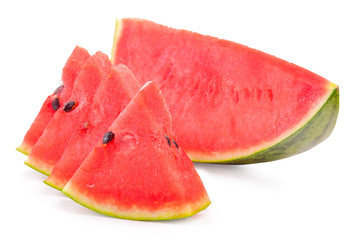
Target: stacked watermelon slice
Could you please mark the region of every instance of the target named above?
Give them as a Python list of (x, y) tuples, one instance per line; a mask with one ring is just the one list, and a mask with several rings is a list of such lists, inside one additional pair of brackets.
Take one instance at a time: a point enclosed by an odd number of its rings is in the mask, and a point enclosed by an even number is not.
[[(79, 203), (99, 212), (122, 218), (145, 220), (165, 220), (190, 216), (206, 208), (210, 201), (202, 182), (191, 161), (182, 148), (179, 148), (172, 129), (171, 117), (162, 95), (155, 83), (151, 82), (140, 89), (140, 85), (128, 68), (124, 64), (113, 65), (105, 54), (98, 52), (91, 56), (82, 64), (81, 69), (74, 82), (70, 96), (55, 112), (35, 144), (29, 151), (28, 158), (25, 163), (29, 166), (49, 176), (45, 183), (60, 190)], [(71, 65), (70, 61), (74, 56), (86, 53), (84, 49), (77, 47), (73, 52), (66, 65)], [(54, 109), (41, 110), (36, 119)], [(32, 136), (33, 126), (25, 136)], [(27, 146), (25, 137), (23, 145)]]
[(63, 70), (63, 85), (47, 98), (18, 150), (28, 155), (27, 165), (49, 176), (45, 183), (63, 192), (75, 201), (95, 211), (120, 218), (144, 220), (165, 220), (191, 216), (206, 208), (210, 201), (203, 184), (191, 160), (202, 162), (236, 164), (264, 162), (284, 158), (304, 151), (316, 145), (329, 136), (335, 124), (338, 112), (339, 91), (336, 85), (309, 71), (277, 58), (239, 44), (183, 30), (173, 29), (140, 19), (122, 19), (117, 22), (111, 61), (104, 53), (98, 52), (92, 56), (83, 48), (75, 47)]
[(79, 47), (76, 47), (71, 55), (63, 69), (62, 74), (62, 80), (63, 84), (56, 89), (53, 94), (49, 95), (44, 102), (41, 109), (24, 138), (23, 143), (16, 149), (25, 154), (28, 155), (32, 148), (36, 143), (39, 138), (42, 134), (47, 125), (53, 117), (55, 113), (68, 99), (71, 94), (74, 82), (80, 72), (82, 67), (86, 61), (90, 56), (87, 50)]

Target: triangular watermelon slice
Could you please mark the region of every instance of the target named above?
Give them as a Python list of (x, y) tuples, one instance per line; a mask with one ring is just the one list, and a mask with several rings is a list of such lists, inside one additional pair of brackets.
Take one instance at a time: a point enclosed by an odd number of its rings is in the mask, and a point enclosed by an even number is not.
[(176, 137), (172, 131), (171, 118), (161, 93), (153, 82), (149, 82), (142, 87), (140, 91), (132, 100), (110, 127), (104, 137), (94, 148), (62, 191), (75, 201), (95, 211), (112, 216), (121, 218), (143, 220), (163, 220), (179, 218), (190, 216), (204, 209), (209, 205), (210, 201), (202, 182), (191, 161), (176, 141)]
[(99, 52), (89, 58), (83, 67), (74, 84), (72, 93), (69, 99), (64, 106), (57, 111), (34, 147), (33, 147), (25, 164), (44, 174), (49, 175), (54, 166), (61, 156), (71, 137), (77, 128), (83, 123), (83, 119), (91, 107), (96, 90), (100, 83), (106, 76), (112, 66), (109, 59), (105, 54)]
[(125, 65), (120, 64), (112, 68), (105, 80), (103, 80), (96, 91), (91, 109), (83, 120), (82, 127), (78, 128), (68, 143), (66, 148), (62, 156), (55, 166), (45, 183), (57, 189), (61, 190), (79, 167), (82, 162), (98, 141), (104, 135), (108, 128), (130, 101), (138, 91), (140, 89), (140, 85), (131, 72)]
[(122, 19), (117, 21), (111, 61), (115, 64), (122, 63), (128, 66), (141, 84), (145, 83), (148, 76), (157, 83), (167, 101), (173, 120), (173, 129), (186, 152), (194, 161), (237, 164), (264, 162), (284, 158), (304, 151), (316, 145), (329, 136), (333, 129), (337, 118), (339, 106), (339, 91), (338, 86), (307, 70), (275, 57), (240, 44), (184, 30), (174, 29), (141, 19)]
[(42, 134), (45, 128), (55, 113), (68, 99), (71, 94), (74, 82), (80, 71), (86, 61), (90, 56), (87, 50), (78, 46), (73, 50), (62, 71), (62, 81), (63, 85), (59, 86), (54, 93), (47, 97), (34, 121), (27, 132), (25, 136), (21, 145), (16, 149), (19, 151), (27, 155), (29, 154), (32, 148), (36, 143), (38, 139)]

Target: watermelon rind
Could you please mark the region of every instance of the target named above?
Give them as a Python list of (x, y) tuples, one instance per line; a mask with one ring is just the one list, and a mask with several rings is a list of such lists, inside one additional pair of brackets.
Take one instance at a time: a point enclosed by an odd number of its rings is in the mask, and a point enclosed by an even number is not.
[(51, 166), (50, 166), (47, 164), (39, 161), (35, 158), (33, 158), (29, 157), (29, 158), (25, 160), (24, 164), (41, 173), (45, 175), (49, 176), (52, 170)]
[[(278, 142), (272, 146), (265, 148), (247, 156), (222, 160), (211, 162), (209, 163), (234, 164), (247, 164), (267, 162), (286, 158), (301, 153), (317, 145), (330, 136), (335, 126), (339, 110), (339, 87), (335, 87), (325, 102), (321, 107), (304, 125), (282, 140), (283, 141)], [(201, 161), (193, 158), (193, 161), (198, 162), (207, 162), (205, 161)]]
[(29, 152), (29, 151), (25, 146), (21, 145), (20, 146), (16, 148), (16, 150), (28, 156)]
[(50, 181), (49, 182), (47, 178), (46, 180), (43, 181), (44, 183), (53, 188), (57, 190), (62, 191), (62, 188), (57, 186), (59, 185)]
[(152, 212), (147, 210), (137, 209), (133, 210), (131, 209), (127, 211), (122, 209), (118, 209), (109, 204), (98, 204), (88, 198), (82, 194), (73, 187), (69, 181), (62, 191), (66, 195), (74, 201), (81, 205), (90, 209), (94, 211), (108, 216), (113, 217), (124, 219), (149, 221), (156, 220), (171, 220), (189, 217), (207, 208), (211, 203), (209, 198), (206, 194), (203, 199), (199, 199), (196, 203), (188, 204), (184, 207), (180, 206), (179, 208), (171, 209), (163, 209), (159, 211)]
[(25, 160), (24, 164), (37, 171), (45, 175), (49, 176), (50, 173), (46, 170), (48, 169), (45, 169), (39, 168), (26, 161)]

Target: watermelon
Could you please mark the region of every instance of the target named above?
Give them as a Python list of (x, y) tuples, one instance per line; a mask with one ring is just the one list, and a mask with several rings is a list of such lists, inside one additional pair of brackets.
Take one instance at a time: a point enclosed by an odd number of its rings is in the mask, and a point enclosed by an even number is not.
[(99, 141), (64, 188), (63, 192), (75, 201), (97, 212), (120, 218), (142, 220), (164, 220), (180, 218), (190, 216), (206, 208), (211, 203), (199, 176), (196, 171), (192, 162), (179, 145), (172, 130), (171, 117), (162, 95), (154, 82), (148, 82), (141, 89), (111, 125), (101, 141)]
[(273, 56), (237, 43), (184, 30), (174, 29), (142, 19), (122, 19), (117, 20), (111, 61), (115, 64), (123, 63), (129, 67), (142, 85), (147, 81), (147, 77), (156, 82), (162, 91), (172, 115), (173, 127), (181, 146), (192, 160), (200, 162), (238, 164), (264, 162), (285, 158), (304, 151), (318, 144), (330, 135), (335, 125), (339, 107), (339, 87), (324, 78), (303, 68)]
[(140, 85), (127, 67), (121, 64), (111, 68), (111, 69), (105, 80), (101, 82), (101, 83), (96, 91), (91, 109), (83, 120), (83, 124), (75, 132), (68, 143), (66, 148), (62, 156), (53, 169), (45, 183), (57, 189), (62, 190), (65, 185), (75, 172), (88, 154), (98, 141), (103, 136), (110, 125), (138, 91), (140, 87)]
[(29, 154), (32, 148), (36, 143), (38, 139), (42, 134), (45, 128), (57, 110), (61, 106), (66, 102), (72, 91), (73, 84), (82, 67), (90, 55), (86, 49), (77, 46), (73, 51), (67, 61), (62, 71), (62, 81), (63, 85), (59, 86), (54, 93), (48, 96), (44, 102), (38, 114), (26, 134), (21, 145), (16, 149), (19, 151), (27, 155)]
[(76, 129), (83, 123), (83, 119), (89, 110), (92, 103), (95, 92), (100, 83), (108, 73), (112, 65), (108, 57), (104, 53), (98, 52), (88, 59), (75, 81), (71, 95), (69, 99), (62, 108), (58, 109), (34, 147), (33, 147), (25, 164), (44, 174), (49, 175), (55, 164), (60, 158), (71, 137)]

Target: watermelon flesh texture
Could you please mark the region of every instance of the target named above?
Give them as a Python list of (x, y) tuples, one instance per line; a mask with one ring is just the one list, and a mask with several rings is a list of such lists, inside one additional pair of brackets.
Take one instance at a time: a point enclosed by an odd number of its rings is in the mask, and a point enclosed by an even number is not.
[[(338, 112), (339, 89), (336, 85), (321, 77), (307, 70), (275, 57), (240, 44), (184, 30), (174, 29), (141, 19), (122, 19), (117, 21), (111, 59), (114, 64), (124, 63), (130, 68), (138, 80), (142, 84), (147, 80), (146, 76), (155, 81), (162, 91), (173, 117), (173, 128), (181, 145), (193, 161), (219, 163), (249, 163), (269, 161), (291, 156), (311, 148), (329, 136), (334, 127)], [(319, 114), (328, 118), (313, 118)]]
[(59, 160), (65, 149), (71, 137), (76, 129), (83, 124), (83, 120), (92, 105), (94, 95), (98, 86), (108, 73), (112, 65), (106, 55), (100, 52), (98, 52), (90, 57), (85, 64), (74, 83), (73, 90), (68, 102), (72, 101), (76, 101), (76, 107), (71, 111), (64, 111), (64, 107), (58, 110), (48, 124), (45, 130), (30, 153), (28, 158), (24, 163), (44, 174), (49, 175), (57, 161)]
[(140, 86), (138, 82), (127, 67), (124, 65), (120, 64), (112, 67), (107, 77), (99, 86), (94, 97), (92, 108), (82, 122), (83, 124), (76, 131), (69, 142), (62, 156), (53, 169), (45, 183), (57, 189), (62, 190), (65, 185), (69, 180), (98, 141), (105, 133), (111, 124), (139, 90)]
[(34, 121), (27, 132), (25, 136), (21, 145), (16, 149), (25, 154), (28, 155), (32, 148), (36, 143), (38, 139), (42, 134), (45, 128), (49, 122), (52, 118), (56, 111), (53, 109), (52, 104), (53, 100), (57, 98), (59, 99), (59, 105), (62, 106), (66, 102), (72, 91), (73, 86), (74, 82), (80, 71), (86, 61), (90, 56), (87, 50), (78, 46), (73, 50), (62, 71), (62, 78), (63, 86), (52, 94), (47, 97)]
[(150, 82), (141, 88), (140, 92), (136, 95), (109, 128), (115, 135), (112, 141), (106, 144), (99, 141), (64, 188), (63, 192), (77, 202), (97, 212), (120, 218), (142, 220), (166, 220), (190, 216), (204, 209), (209, 205), (210, 201), (202, 182), (194, 167), (192, 162), (181, 148), (173, 142), (176, 138), (172, 130), (171, 118), (168, 109), (160, 92), (154, 83)]

